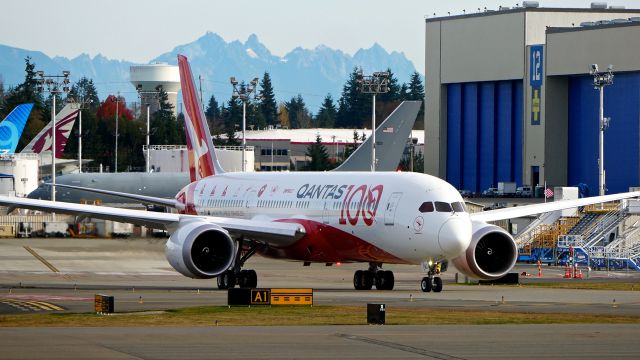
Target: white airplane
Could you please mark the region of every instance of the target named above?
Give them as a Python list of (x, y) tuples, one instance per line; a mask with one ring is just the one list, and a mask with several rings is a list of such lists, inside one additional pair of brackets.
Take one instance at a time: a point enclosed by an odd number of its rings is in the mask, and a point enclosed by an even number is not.
[(441, 179), (424, 174), (392, 172), (285, 172), (225, 173), (218, 163), (187, 58), (179, 54), (178, 61), (186, 113), (187, 145), (189, 150), (191, 183), (181, 190), (174, 199), (162, 199), (137, 195), (127, 195), (132, 198), (178, 208), (178, 213), (161, 213), (0, 196), (0, 205), (65, 213), (166, 228), (171, 234), (166, 246), (166, 256), (170, 264), (183, 275), (194, 278), (217, 278), (218, 287), (224, 289), (236, 286), (257, 287), (256, 271), (243, 269), (245, 262), (256, 253), (264, 256), (310, 263), (360, 262), (369, 264), (368, 269), (356, 271), (353, 278), (354, 287), (359, 290), (375, 288), (389, 290), (395, 286), (393, 272), (381, 270), (383, 264), (426, 264), (427, 276), (421, 280), (421, 290), (438, 292), (443, 289), (439, 271), (446, 270), (448, 260), (452, 260), (458, 270), (474, 278), (493, 279), (503, 276), (514, 267), (518, 253), (514, 240), (508, 232), (487, 222), (639, 196), (640, 192), (627, 193), (494, 210), (472, 214), (466, 213), (463, 199), (455, 188)]

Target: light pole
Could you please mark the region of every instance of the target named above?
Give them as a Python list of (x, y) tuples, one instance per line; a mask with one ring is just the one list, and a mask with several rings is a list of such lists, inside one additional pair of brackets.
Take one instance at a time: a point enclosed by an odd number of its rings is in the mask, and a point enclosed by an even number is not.
[(389, 80), (390, 72), (374, 72), (373, 75), (363, 75), (362, 68), (357, 72), (356, 81), (359, 85), (362, 92), (372, 94), (372, 158), (371, 171), (375, 173), (376, 167), (376, 135), (375, 137), (376, 124), (375, 107), (377, 94), (387, 93), (389, 90)]
[(150, 107), (149, 98), (156, 100), (158, 99), (158, 95), (161, 89), (161, 85), (155, 88), (158, 91), (143, 91), (142, 84), (138, 84), (136, 88), (138, 92), (142, 103), (143, 99), (146, 99), (146, 148), (147, 148), (145, 160), (146, 160), (146, 172), (149, 173), (150, 171)]
[(118, 171), (118, 141), (119, 133), (118, 129), (119, 117), (119, 102), (120, 92), (118, 92), (116, 97), (115, 100), (116, 105), (115, 120), (115, 166), (114, 172), (117, 173)]
[(599, 169), (599, 195), (601, 196), (605, 194), (605, 185), (604, 158), (604, 131), (609, 125), (610, 119), (604, 117), (604, 87), (613, 84), (614, 75), (612, 74), (613, 66), (608, 64), (607, 72), (599, 72), (597, 64), (590, 64), (590, 73), (593, 77), (593, 81), (594, 89), (599, 90), (599, 157), (598, 161)]
[(246, 138), (245, 134), (246, 130), (246, 104), (251, 98), (252, 93), (255, 99), (260, 99), (261, 97), (256, 94), (256, 88), (259, 80), (256, 76), (248, 85), (241, 84), (238, 88), (238, 82), (235, 77), (231, 77), (230, 82), (233, 88), (232, 98), (237, 98), (241, 100), (243, 104), (242, 136), (242, 171), (245, 172), (246, 170)]
[(85, 107), (85, 105), (94, 102), (91, 100), (85, 100), (84, 98), (80, 98), (78, 102), (74, 100), (72, 107), (78, 109), (79, 115), (78, 143), (78, 155), (79, 173), (82, 173), (82, 111)]
[[(45, 75), (44, 71), (38, 71), (37, 74), (39, 78), (36, 80), (37, 84), (37, 90), (41, 92), (45, 91), (44, 86), (46, 85), (48, 92), (52, 94), (52, 104), (51, 113), (52, 123), (51, 127), (52, 137), (52, 163), (51, 167), (52, 175), (51, 200), (55, 202), (56, 200), (55, 193), (56, 171), (55, 173), (56, 159), (56, 150), (57, 146), (56, 139), (56, 94), (67, 93), (70, 91), (69, 84), (69, 79), (70, 71), (63, 71), (62, 75)], [(54, 221), (55, 219), (55, 213), (53, 213)]]

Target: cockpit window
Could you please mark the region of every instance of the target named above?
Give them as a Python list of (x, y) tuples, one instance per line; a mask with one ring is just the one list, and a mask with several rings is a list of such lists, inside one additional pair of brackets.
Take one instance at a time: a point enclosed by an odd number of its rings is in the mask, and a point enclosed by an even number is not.
[(436, 201), (435, 204), (435, 208), (437, 212), (452, 212), (452, 208), (450, 204), (445, 202), (440, 202)]
[(425, 202), (419, 207), (419, 211), (423, 213), (428, 212), (432, 212), (434, 211), (434, 207), (432, 202)]
[(465, 206), (463, 203), (459, 202), (455, 202), (451, 204), (454, 211), (457, 212), (464, 212), (466, 211)]

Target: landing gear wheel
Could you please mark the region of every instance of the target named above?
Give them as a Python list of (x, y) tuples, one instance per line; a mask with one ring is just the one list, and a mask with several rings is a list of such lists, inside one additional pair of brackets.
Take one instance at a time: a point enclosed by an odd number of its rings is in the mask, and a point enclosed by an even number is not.
[(433, 288), (432, 279), (429, 277), (423, 277), (421, 281), (421, 290), (424, 292), (431, 292), (432, 288)]
[(354, 288), (357, 290), (370, 290), (374, 283), (374, 274), (368, 271), (359, 270), (354, 273)]
[(443, 288), (443, 286), (442, 279), (439, 277), (434, 277), (433, 280), (433, 289), (432, 287), (433, 292), (441, 292)]
[(361, 270), (357, 270), (354, 274), (353, 282), (355, 290), (363, 290), (363, 284), (362, 286), (363, 280), (363, 271)]
[(246, 287), (251, 288), (256, 288), (257, 286), (257, 274), (255, 270), (246, 270), (246, 274), (245, 281)]
[(236, 281), (235, 274), (231, 271), (225, 271), (224, 273), (220, 274), (217, 278), (217, 284), (219, 289), (227, 289), (235, 287), (236, 283)]
[(383, 271), (381, 270), (376, 273), (375, 279), (375, 283), (376, 289), (381, 290), (392, 290), (394, 286), (394, 276), (392, 271)]

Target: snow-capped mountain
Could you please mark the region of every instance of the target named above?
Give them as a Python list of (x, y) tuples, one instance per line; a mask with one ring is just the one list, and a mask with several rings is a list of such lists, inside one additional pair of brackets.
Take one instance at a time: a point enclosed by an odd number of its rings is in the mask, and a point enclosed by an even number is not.
[[(415, 67), (402, 53), (395, 52), (389, 53), (377, 43), (370, 48), (358, 50), (353, 56), (321, 44), (313, 49), (296, 48), (283, 56), (275, 56), (259, 40), (254, 33), (245, 42), (237, 41), (228, 42), (215, 33), (209, 32), (192, 42), (177, 47), (149, 61), (176, 64), (176, 56), (179, 52), (188, 56), (195, 76), (202, 75), (204, 96), (207, 100), (213, 93), (219, 103), (227, 101), (231, 94), (230, 77), (248, 81), (256, 77), (262, 77), (265, 71), (270, 74), (278, 101), (285, 101), (301, 93), (312, 113), (316, 111), (328, 92), (337, 100), (344, 84), (354, 67), (362, 67), (365, 73), (391, 69), (400, 82), (407, 82)], [(5, 85), (5, 89), (20, 83), (24, 80), (25, 57), (30, 56), (37, 69), (50, 73), (58, 73), (68, 69), (76, 80), (83, 76), (93, 79), (101, 99), (119, 91), (129, 101), (136, 101), (137, 97), (135, 90), (129, 82), (129, 66), (135, 64), (124, 60), (112, 60), (100, 55), (93, 57), (83, 54), (71, 59), (60, 57), (51, 58), (41, 52), (0, 45), (0, 74)]]

